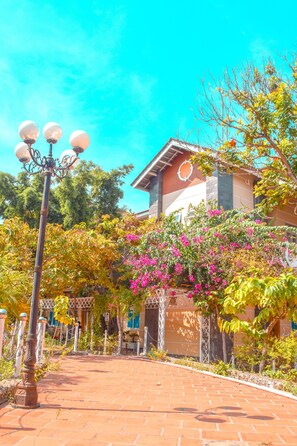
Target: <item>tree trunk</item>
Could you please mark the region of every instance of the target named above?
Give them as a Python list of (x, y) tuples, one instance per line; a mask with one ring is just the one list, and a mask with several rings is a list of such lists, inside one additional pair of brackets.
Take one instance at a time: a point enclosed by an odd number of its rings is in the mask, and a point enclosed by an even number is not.
[(221, 333), (222, 343), (222, 347), (223, 359), (224, 363), (227, 363), (228, 361), (227, 348), (226, 337), (226, 333), (225, 331), (220, 329), (219, 322), (220, 318), (221, 318), (219, 310), (217, 306), (215, 307), (216, 311), (217, 323), (219, 330)]
[(262, 351), (262, 358), (259, 365), (259, 373), (262, 374), (262, 371), (263, 373), (265, 367), (266, 361), (265, 357), (267, 352), (267, 339), (264, 339), (264, 345)]
[(269, 338), (273, 329), (279, 320), (279, 318), (271, 321), (265, 331), (266, 333), (264, 340), (264, 345), (262, 351), (262, 358), (259, 365), (259, 373), (262, 373), (264, 370), (266, 364), (266, 360), (265, 357), (267, 353), (267, 349), (268, 343)]
[(117, 355), (119, 355), (121, 354), (122, 344), (122, 339), (123, 335), (122, 330), (122, 323), (120, 315), (120, 311), (118, 307), (117, 308), (117, 318), (118, 336), (118, 342)]
[(224, 363), (227, 363), (228, 361), (227, 351), (226, 340), (226, 332), (224, 331), (221, 332), (222, 340), (222, 345), (223, 359)]

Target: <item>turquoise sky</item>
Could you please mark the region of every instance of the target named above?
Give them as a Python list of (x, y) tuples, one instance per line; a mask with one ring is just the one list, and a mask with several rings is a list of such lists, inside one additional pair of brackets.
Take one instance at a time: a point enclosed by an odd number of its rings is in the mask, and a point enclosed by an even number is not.
[(201, 88), (201, 80), (212, 74), (220, 78), (226, 66), (237, 67), (249, 61), (260, 63), (264, 57), (296, 51), (297, 36), (296, 25), (297, 2), (291, 0), (281, 3), (277, 1), (178, 0), (74, 1), (0, 0), (1, 10), (0, 55), (0, 137), (1, 170), (15, 174), (22, 168), (14, 154), (14, 146), (19, 140), (17, 132), (19, 123), (30, 118), (42, 128), (47, 121), (55, 121), (61, 124), (65, 135), (55, 149), (57, 155), (68, 146), (68, 137), (74, 129), (85, 129), (91, 137), (91, 147), (84, 153), (84, 158), (95, 162), (108, 169), (132, 162), (136, 168), (126, 181), (124, 202), (133, 212), (148, 208), (148, 194), (133, 189), (128, 185), (170, 137), (188, 138), (193, 142), (207, 143), (203, 138), (203, 124), (195, 120), (195, 109)]

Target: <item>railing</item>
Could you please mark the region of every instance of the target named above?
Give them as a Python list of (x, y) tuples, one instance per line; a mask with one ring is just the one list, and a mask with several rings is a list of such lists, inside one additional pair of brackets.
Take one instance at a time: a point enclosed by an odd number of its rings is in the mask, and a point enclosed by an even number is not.
[[(5, 309), (0, 309), (0, 366), (2, 362), (0, 369), (0, 382), (3, 378), (4, 363), (6, 363), (13, 367), (13, 373), (11, 377), (19, 378), (21, 373), (22, 364), (26, 346), (25, 340), (28, 317), (26, 313), (21, 313), (19, 317), (13, 324), (7, 325), (7, 313)], [(74, 353), (78, 351), (78, 344), (81, 332), (79, 324), (77, 323), (72, 326), (65, 326), (61, 323), (52, 334), (52, 337), (65, 347), (70, 345)], [(37, 333), (36, 356), (36, 364), (41, 365), (44, 361), (44, 345), (47, 322), (47, 318), (40, 317), (38, 321)], [(146, 355), (149, 348), (149, 335), (147, 327), (144, 328), (143, 350), (141, 354)], [(106, 356), (107, 352), (108, 334), (105, 329), (102, 353)], [(136, 355), (140, 356), (140, 341), (138, 340), (136, 346)], [(93, 351), (93, 331), (91, 328), (90, 350)]]
[[(5, 370), (4, 363), (8, 364), (13, 367), (13, 376), (10, 377), (18, 378), (21, 373), (22, 363), (26, 347), (25, 342), (28, 317), (26, 313), (21, 313), (18, 319), (8, 327), (6, 323), (7, 315), (7, 311), (3, 309), (0, 309), (0, 365), (2, 362), (2, 370)], [(79, 325), (78, 323), (73, 326), (59, 326), (61, 343), (66, 347), (73, 339), (73, 351), (76, 352), (78, 348), (78, 342), (80, 334)], [(41, 365), (44, 361), (44, 343), (47, 323), (47, 319), (41, 316), (38, 321), (37, 333), (36, 356), (36, 364)], [(0, 382), (3, 378), (3, 374), (0, 367)]]

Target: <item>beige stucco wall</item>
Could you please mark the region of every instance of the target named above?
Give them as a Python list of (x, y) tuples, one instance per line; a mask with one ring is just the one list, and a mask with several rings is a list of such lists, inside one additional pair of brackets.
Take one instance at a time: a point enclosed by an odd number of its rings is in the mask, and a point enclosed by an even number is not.
[(287, 319), (282, 319), (280, 322), (280, 336), (286, 336), (290, 335), (290, 334), (292, 330), (292, 322)]
[(234, 174), (233, 179), (233, 207), (236, 208), (253, 209), (254, 205), (253, 192), (253, 180), (254, 182), (253, 176), (243, 172)]
[(168, 353), (177, 355), (199, 357), (200, 337), (200, 330), (199, 317), (197, 311), (188, 309), (182, 309), (168, 308), (166, 312), (165, 349)]
[[(167, 307), (166, 311), (165, 334), (165, 350), (170, 354), (177, 355), (199, 357), (200, 341), (200, 332), (199, 315), (194, 306), (187, 305), (186, 307), (181, 304), (173, 307)], [(139, 332), (141, 348), (143, 347), (144, 326), (145, 316), (145, 310), (144, 307), (140, 313), (140, 326), (139, 330), (133, 330)], [(125, 317), (123, 326), (125, 331), (127, 328), (127, 317)]]
[[(290, 335), (291, 331), (291, 323), (292, 322), (287, 319), (284, 319), (280, 320), (280, 326), (279, 335), (282, 336), (286, 336)], [(246, 310), (245, 314), (239, 315), (240, 320), (252, 320), (254, 317), (254, 307), (250, 306)], [(243, 344), (244, 336), (246, 336), (242, 333), (235, 333), (234, 336), (234, 347), (239, 346)]]
[[(251, 320), (254, 318), (254, 307), (252, 306), (248, 306), (245, 313), (240, 315), (239, 314), (239, 319), (242, 320), (246, 321)], [(245, 335), (244, 333), (235, 333), (234, 336), (234, 348), (243, 344), (244, 339)]]
[(274, 225), (292, 225), (297, 226), (297, 214), (296, 216), (294, 212), (296, 205), (297, 204), (293, 204), (291, 205), (287, 205), (275, 210), (271, 215), (272, 219)]

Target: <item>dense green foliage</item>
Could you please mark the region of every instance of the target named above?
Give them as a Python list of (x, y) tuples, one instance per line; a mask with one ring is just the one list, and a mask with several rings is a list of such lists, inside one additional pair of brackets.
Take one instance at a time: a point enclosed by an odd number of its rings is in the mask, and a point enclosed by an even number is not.
[[(119, 216), (120, 212), (119, 201), (123, 196), (122, 186), (124, 177), (131, 171), (133, 165), (125, 165), (107, 172), (91, 162), (82, 161), (74, 171), (70, 172), (64, 180), (53, 185), (50, 194), (48, 222), (62, 224), (65, 229), (69, 229), (75, 225), (84, 222), (91, 226), (98, 223), (103, 215)], [(33, 227), (38, 227), (43, 187), (43, 177), (39, 175), (31, 177), (23, 171), (17, 177), (0, 171), (0, 217), (4, 219), (19, 217)]]

